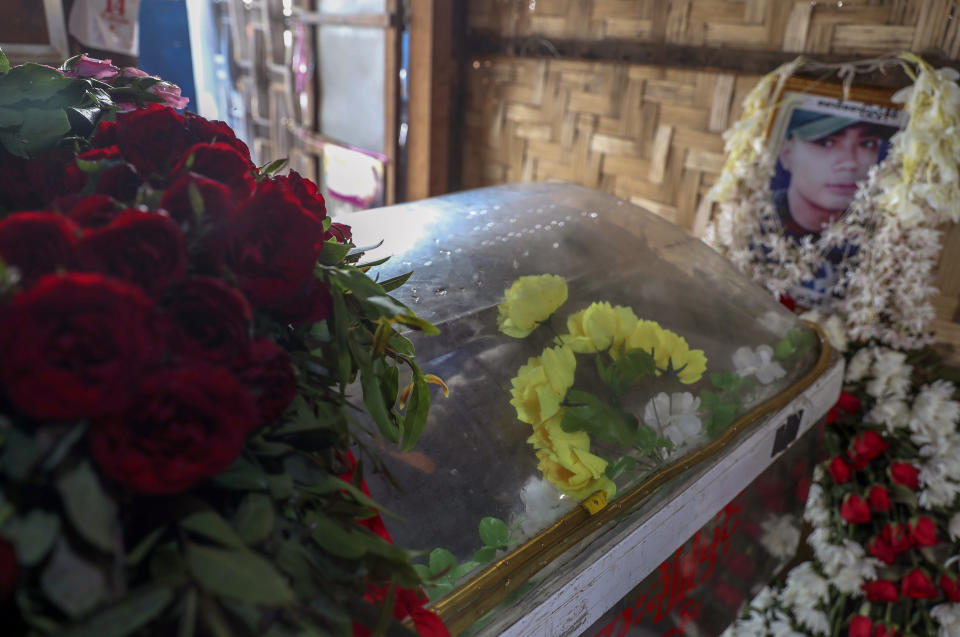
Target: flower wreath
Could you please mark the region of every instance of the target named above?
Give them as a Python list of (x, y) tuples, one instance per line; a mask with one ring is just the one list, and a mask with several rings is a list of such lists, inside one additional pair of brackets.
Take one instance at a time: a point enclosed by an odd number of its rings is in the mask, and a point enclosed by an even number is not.
[[(875, 339), (896, 347), (917, 347), (931, 342), (929, 323), (934, 316), (932, 275), (940, 250), (939, 223), (960, 220), (960, 175), (957, 168), (960, 157), (960, 108), (960, 89), (954, 69), (934, 69), (916, 55), (905, 53), (896, 58), (872, 62), (861, 67), (820, 65), (798, 58), (764, 77), (745, 99), (743, 118), (725, 134), (727, 159), (724, 170), (708, 196), (720, 205), (718, 214), (706, 230), (705, 239), (750, 276), (778, 295), (814, 279), (828, 252), (838, 250), (844, 254), (831, 292), (835, 295), (821, 309), (840, 315), (851, 338), (864, 340)], [(765, 144), (766, 128), (785, 80), (799, 70), (827, 68), (843, 71), (849, 79), (854, 73), (900, 63), (915, 83), (894, 95), (892, 101), (903, 104), (910, 120), (905, 128), (892, 137), (888, 156), (870, 170), (867, 180), (859, 185), (849, 211), (815, 240), (806, 236), (798, 243), (785, 235), (777, 222), (770, 186), (776, 158)], [(849, 246), (869, 243), (871, 250), (849, 251)]]

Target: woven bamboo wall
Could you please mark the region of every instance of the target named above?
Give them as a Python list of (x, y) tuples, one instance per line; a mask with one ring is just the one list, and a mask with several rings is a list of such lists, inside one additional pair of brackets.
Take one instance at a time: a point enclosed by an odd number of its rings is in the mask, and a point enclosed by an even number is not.
[(634, 38), (647, 41), (698, 46), (716, 46), (748, 49), (816, 53), (849, 53), (864, 55), (907, 49), (940, 57), (954, 58), (960, 55), (960, 22), (955, 18), (955, 0), (845, 0), (841, 2), (773, 0), (555, 0), (471, 0), (468, 19), (471, 30), (505, 37), (528, 36), (583, 39)]
[[(466, 71), (462, 179), (464, 188), (518, 181), (566, 180), (603, 190), (642, 206), (699, 235), (710, 215), (704, 196), (724, 164), (722, 132), (740, 117), (742, 99), (760, 77), (734, 71), (694, 70), (615, 62), (504, 55), (472, 58)], [(866, 56), (905, 49), (954, 60), (960, 56), (960, 6), (954, 1), (867, 0), (836, 2), (790, 2), (779, 0), (471, 0), (467, 31), (492, 38), (539, 38), (538, 51), (550, 51), (550, 38), (584, 40), (627, 38), (680, 45)], [(960, 226), (945, 227), (943, 260), (939, 269), (936, 332), (941, 342), (960, 343)]]

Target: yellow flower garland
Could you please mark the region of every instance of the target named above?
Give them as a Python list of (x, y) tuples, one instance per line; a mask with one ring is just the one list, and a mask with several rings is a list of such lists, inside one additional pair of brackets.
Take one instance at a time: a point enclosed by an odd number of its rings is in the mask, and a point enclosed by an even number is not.
[(575, 353), (597, 353), (607, 350), (614, 359), (631, 349), (640, 349), (652, 354), (659, 374), (670, 369), (675, 372), (682, 383), (690, 384), (700, 379), (706, 368), (706, 358), (702, 350), (691, 350), (685, 339), (652, 321), (638, 319), (630, 308), (597, 301), (567, 319), (569, 333), (559, 337), (560, 346), (548, 348), (538, 357), (531, 357), (512, 380), (512, 402), (519, 420), (533, 425), (533, 433), (527, 441), (534, 447), (539, 461), (538, 470), (563, 493), (582, 501), (600, 490), (611, 498), (616, 490), (614, 483), (604, 474), (608, 462), (590, 452), (590, 436), (585, 432), (565, 432), (561, 426), (564, 410), (562, 403), (573, 383), (576, 367)]

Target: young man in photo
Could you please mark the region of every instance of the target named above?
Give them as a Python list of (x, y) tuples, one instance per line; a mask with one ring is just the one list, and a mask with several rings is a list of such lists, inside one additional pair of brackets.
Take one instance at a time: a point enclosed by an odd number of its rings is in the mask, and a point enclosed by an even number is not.
[(789, 179), (789, 185), (774, 190), (773, 199), (781, 225), (787, 235), (796, 238), (817, 234), (840, 218), (852, 202), (860, 182), (866, 180), (870, 167), (879, 162), (881, 149), (895, 129), (851, 118), (798, 109), (792, 113), (779, 155), (780, 166)]

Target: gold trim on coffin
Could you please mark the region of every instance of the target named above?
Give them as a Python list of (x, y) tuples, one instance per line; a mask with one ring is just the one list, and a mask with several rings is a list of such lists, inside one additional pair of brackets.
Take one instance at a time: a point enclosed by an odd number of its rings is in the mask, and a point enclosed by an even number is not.
[(433, 605), (432, 609), (440, 616), (453, 635), (459, 634), (496, 606), (531, 577), (571, 547), (612, 520), (626, 513), (671, 479), (695, 466), (711, 459), (726, 447), (750, 425), (778, 410), (796, 398), (824, 373), (829, 364), (832, 350), (818, 325), (804, 321), (817, 334), (820, 344), (820, 355), (814, 367), (798, 381), (776, 396), (758, 406), (734, 422), (716, 439), (675, 463), (654, 473), (643, 482), (592, 516), (584, 507), (578, 507), (542, 532), (484, 570), (462, 587), (452, 592)]

